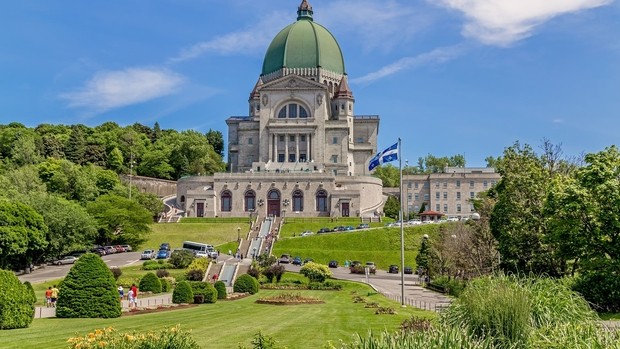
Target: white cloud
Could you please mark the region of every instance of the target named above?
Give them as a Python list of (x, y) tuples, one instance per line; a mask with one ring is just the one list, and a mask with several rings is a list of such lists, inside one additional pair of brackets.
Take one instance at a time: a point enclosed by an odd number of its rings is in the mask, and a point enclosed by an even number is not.
[[(560, 15), (572, 13), (607, 5), (615, 0), (438, 0), (439, 3), (446, 7), (463, 12), (467, 19), (462, 31), (464, 36), (473, 38), (483, 43), (492, 45), (507, 46), (517, 41), (531, 36), (536, 27)], [(429, 0), (432, 3), (437, 3), (437, 0)]]
[(559, 124), (564, 123), (564, 119), (558, 118), (556, 118), (552, 120), (552, 123)]
[(415, 56), (405, 57), (374, 72), (368, 74), (361, 77), (352, 79), (351, 83), (370, 83), (374, 81), (397, 73), (401, 71), (416, 68), (424, 65), (444, 63), (453, 59), (462, 54), (465, 49), (464, 45), (453, 45), (455, 46), (442, 47)]
[(120, 107), (143, 102), (174, 93), (185, 81), (184, 77), (166, 69), (141, 67), (143, 68), (129, 68), (117, 71), (99, 72), (80, 89), (76, 91), (63, 94), (59, 97), (68, 100), (70, 107), (83, 107), (101, 112)]
[(290, 17), (292, 15), (281, 12), (275, 12), (271, 14), (263, 16), (260, 21), (245, 29), (233, 32), (216, 37), (208, 41), (198, 43), (188, 48), (183, 49), (178, 55), (168, 60), (171, 63), (180, 62), (193, 59), (208, 53), (213, 53), (223, 55), (246, 54), (254, 54), (257, 52), (264, 52), (271, 41), (275, 36), (277, 32), (283, 28), (288, 22), (291, 23), (295, 19)]

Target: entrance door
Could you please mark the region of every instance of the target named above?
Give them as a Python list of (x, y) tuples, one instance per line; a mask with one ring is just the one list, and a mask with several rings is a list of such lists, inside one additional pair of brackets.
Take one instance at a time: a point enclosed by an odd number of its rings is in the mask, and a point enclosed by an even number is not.
[(268, 215), (278, 217), (280, 216), (280, 195), (279, 191), (275, 190), (271, 190), (268, 194), (267, 207), (268, 211)]
[(204, 217), (204, 203), (201, 202), (196, 204), (196, 213), (197, 217)]
[(342, 217), (349, 217), (349, 204), (348, 202), (346, 203), (341, 203)]

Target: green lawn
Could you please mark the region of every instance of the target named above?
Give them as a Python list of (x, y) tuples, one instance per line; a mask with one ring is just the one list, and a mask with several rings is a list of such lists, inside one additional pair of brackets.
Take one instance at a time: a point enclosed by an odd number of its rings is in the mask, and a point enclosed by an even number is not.
[[(120, 331), (144, 331), (155, 330), (180, 324), (183, 329), (191, 329), (193, 338), (204, 348), (237, 348), (239, 343), (251, 348), (252, 337), (259, 331), (276, 339), (280, 346), (292, 348), (320, 348), (329, 341), (336, 343), (340, 340), (350, 341), (354, 333), (358, 332), (364, 334), (370, 329), (376, 331), (387, 330), (396, 330), (402, 321), (414, 314), (433, 318), (435, 314), (411, 308), (400, 308), (399, 304), (374, 293), (371, 288), (359, 283), (342, 282), (346, 287), (341, 291), (301, 291), (302, 294), (323, 299), (325, 304), (312, 305), (278, 306), (254, 304), (257, 298), (278, 294), (284, 291), (261, 290), (257, 295), (234, 301), (219, 301), (215, 304), (201, 305), (194, 308), (169, 311), (161, 313), (127, 316), (115, 319), (36, 319), (29, 328), (2, 332), (2, 348), (46, 347), (46, 349), (55, 348), (67, 348), (66, 339), (76, 335), (84, 335), (98, 328), (112, 327)], [(382, 306), (389, 306), (397, 310), (397, 315), (375, 315), (373, 308), (365, 308), (363, 303), (352, 303), (352, 291)]]
[[(381, 228), (363, 231), (343, 232), (315, 235), (304, 237), (282, 238), (275, 244), (273, 252), (276, 256), (287, 253), (293, 256), (299, 256), (303, 258), (310, 257), (319, 263), (326, 264), (332, 259), (336, 260), (342, 265), (346, 259), (351, 260), (358, 260), (363, 263), (373, 260), (380, 269), (387, 269), (390, 264), (400, 264), (400, 228)], [(433, 236), (437, 233), (439, 225), (422, 225), (405, 228), (405, 264), (415, 268), (415, 259), (424, 233)]]
[[(283, 237), (293, 237), (293, 233), (298, 236), (301, 232), (309, 230), (315, 233), (322, 228), (330, 228), (332, 229), (337, 226), (350, 226), (357, 227), (361, 222), (359, 218), (340, 218), (336, 220), (329, 218), (287, 218), (281, 229), (280, 236)], [(385, 226), (386, 222), (374, 222), (369, 224), (372, 227), (381, 227)]]
[(147, 241), (141, 249), (157, 248), (161, 243), (166, 242), (170, 243), (172, 248), (180, 248), (185, 240), (207, 243), (216, 246), (233, 241), (237, 241), (237, 228), (240, 228), (241, 237), (245, 237), (250, 228), (247, 219), (242, 223), (159, 223), (151, 225), (152, 232), (149, 236)]

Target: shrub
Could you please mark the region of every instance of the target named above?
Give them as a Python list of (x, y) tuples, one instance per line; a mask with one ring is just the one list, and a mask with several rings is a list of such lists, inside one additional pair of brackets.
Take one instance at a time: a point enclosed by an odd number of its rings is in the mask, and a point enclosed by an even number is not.
[(272, 283), (275, 277), (278, 283), (285, 271), (285, 267), (282, 265), (271, 265), (264, 270), (263, 273), (267, 279), (269, 283)]
[(234, 292), (241, 293), (245, 293), (254, 294), (258, 292), (259, 288), (259, 284), (257, 280), (253, 277), (248, 274), (243, 274), (237, 278), (233, 286)]
[(185, 281), (180, 281), (176, 286), (173, 292), (172, 302), (177, 304), (184, 303), (192, 303), (194, 299), (192, 298), (194, 297), (191, 286), (190, 286), (189, 282)]
[(305, 264), (300, 268), (300, 273), (308, 278), (312, 282), (317, 282), (322, 283), (328, 278), (332, 276), (332, 273), (326, 265), (310, 262)]
[(168, 261), (175, 267), (181, 269), (187, 268), (191, 264), (194, 259), (194, 256), (192, 252), (185, 250), (176, 250), (172, 252), (172, 253)]
[(154, 273), (150, 272), (146, 274), (141, 278), (138, 288), (142, 292), (162, 293), (162, 286), (160, 280)]
[(117, 267), (114, 267), (110, 268), (110, 272), (111, 271), (113, 275), (115, 280), (118, 280), (121, 275), (122, 275), (122, 271), (121, 268)]
[(158, 269), (156, 272), (157, 277), (161, 279), (161, 278), (168, 277), (169, 277), (170, 274), (168, 270), (164, 269)]
[(247, 274), (251, 276), (257, 280), (259, 279), (260, 275), (261, 274), (259, 269), (252, 266), (251, 266), (247, 273)]
[(145, 266), (142, 267), (143, 270), (155, 270), (168, 269), (172, 269), (176, 266), (170, 263), (162, 262), (164, 263), (159, 263), (149, 264)]
[(203, 276), (207, 270), (210, 263), (209, 259), (205, 257), (200, 257), (198, 258), (194, 258), (190, 264), (188, 265), (187, 269), (192, 270), (199, 270), (203, 272)]
[(102, 348), (102, 343), (105, 343), (105, 348), (127, 349), (146, 348), (164, 348), (187, 349), (200, 349), (198, 345), (193, 339), (189, 331), (181, 331), (178, 325), (169, 329), (162, 330), (158, 333), (150, 331), (146, 333), (133, 332), (129, 333), (120, 333), (110, 327), (105, 329), (97, 330), (82, 337), (75, 337), (67, 340), (71, 349), (97, 349)]
[(189, 281), (202, 281), (204, 277), (204, 273), (202, 270), (192, 269), (193, 270), (188, 270), (186, 274), (186, 279)]
[(598, 311), (605, 312), (620, 312), (620, 285), (620, 277), (617, 276), (620, 269), (620, 263), (616, 262), (607, 261), (599, 264), (592, 270), (583, 270), (577, 280), (573, 288), (578, 292), (589, 302), (593, 304)]
[(56, 316), (60, 318), (108, 318), (119, 317), (121, 314), (121, 307), (115, 280), (113, 274), (103, 261), (98, 255), (92, 253), (88, 253), (81, 256), (75, 263), (60, 286), (56, 310)]
[(214, 286), (207, 282), (197, 281), (190, 281), (189, 283), (192, 289), (194, 297), (198, 295), (202, 296), (205, 303), (215, 303), (217, 299), (217, 292)]
[(35, 298), (26, 285), (22, 284), (12, 271), (0, 270), (0, 304), (0, 329), (6, 329), (25, 328), (29, 326), (33, 319), (34, 311), (34, 302)]
[(160, 280), (162, 288), (162, 292), (169, 292), (171, 288), (171, 285), (167, 278), (160, 278)]
[[(29, 281), (25, 281), (23, 284), (27, 289), (29, 294), (30, 294), (33, 305), (37, 302), (36, 294), (32, 285)], [(34, 311), (34, 308), (33, 309)]]
[(215, 288), (217, 292), (217, 298), (220, 299), (226, 299), (227, 297), (227, 292), (226, 285), (221, 281), (217, 281), (214, 285)]
[(427, 288), (441, 292), (444, 292), (455, 297), (457, 297), (461, 294), (465, 287), (465, 281), (457, 280), (453, 278), (450, 278), (443, 276), (435, 278), (432, 282), (426, 285)]

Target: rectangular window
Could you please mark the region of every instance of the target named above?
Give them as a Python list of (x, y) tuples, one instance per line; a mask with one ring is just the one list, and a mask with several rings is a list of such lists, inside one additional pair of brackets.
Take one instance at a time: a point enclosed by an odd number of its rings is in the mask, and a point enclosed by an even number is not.
[(414, 188), (417, 189), (419, 188), (419, 183), (417, 182), (414, 183)]
[(360, 143), (364, 143), (364, 138), (362, 137), (356, 137), (355, 139), (355, 143), (360, 144)]
[(483, 182), (483, 187), (486, 188), (487, 188), (487, 184), (488, 185), (486, 180), (484, 181)]
[(460, 213), (461, 213), (461, 204), (457, 204), (457, 212)]
[(414, 212), (418, 212), (419, 210), (419, 206), (415, 205), (414, 208)]
[(443, 192), (443, 199), (446, 200), (448, 199), (448, 193), (447, 192)]
[(470, 205), (470, 212), (475, 212), (474, 205), (472, 205), (474, 204)]
[(285, 140), (284, 135), (280, 135), (279, 137), (279, 141), (282, 142), (286, 141)]
[(305, 142), (306, 140), (306, 135), (300, 135), (300, 141)]
[(471, 199), (475, 198), (475, 192), (470, 192), (470, 198), (473, 198)]
[(470, 181), (470, 188), (474, 188), (474, 181)]
[(456, 200), (461, 200), (461, 192), (457, 192), (456, 195)]
[(408, 201), (411, 201), (412, 199), (412, 194), (410, 193), (408, 193), (407, 198), (408, 196)]
[(331, 159), (332, 161), (332, 163), (338, 163), (338, 156), (336, 155), (332, 155)]
[(456, 183), (456, 187), (459, 188), (460, 188), (461, 183), (460, 180), (457, 180)]
[(289, 137), (289, 141), (291, 142), (295, 142), (296, 136), (294, 135), (290, 135)]
[(435, 184), (435, 188), (439, 188), (440, 184), (441, 183), (437, 182)]
[(447, 182), (443, 182), (443, 188), (447, 188)]
[(333, 137), (332, 142), (332, 144), (338, 144), (338, 139), (337, 137)]
[(284, 162), (285, 160), (285, 154), (278, 154), (278, 162)]
[(295, 162), (296, 160), (296, 155), (294, 154), (289, 154), (289, 162)]
[(419, 193), (415, 193), (415, 200), (418, 201), (419, 199)]
[(429, 194), (424, 194), (424, 201), (428, 202), (429, 200)]
[(448, 212), (448, 205), (446, 204), (444, 204), (443, 208), (443, 212)]
[(249, 138), (248, 140), (248, 144), (251, 144), (249, 145), (253, 144), (253, 138)]
[(306, 154), (304, 153), (300, 153), (299, 161), (302, 162), (306, 162)]
[(297, 118), (297, 104), (289, 104), (289, 118)]
[(407, 188), (410, 189), (412, 188), (412, 183), (410, 182), (407, 183)]
[(428, 182), (424, 182), (423, 184), (423, 188), (429, 188), (429, 183)]
[(440, 199), (440, 192), (436, 192), (436, 196), (435, 194), (436, 198), (436, 199)]
[(440, 210), (440, 204), (436, 204), (435, 211), (439, 212)]

